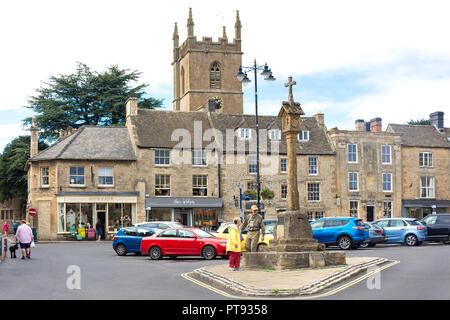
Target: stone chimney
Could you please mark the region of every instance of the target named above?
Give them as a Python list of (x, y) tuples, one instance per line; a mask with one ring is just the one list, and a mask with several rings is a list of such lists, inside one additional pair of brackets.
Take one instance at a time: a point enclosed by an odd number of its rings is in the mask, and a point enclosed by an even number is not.
[(31, 157), (35, 156), (38, 152), (38, 132), (39, 130), (36, 123), (36, 118), (32, 118), (32, 124), (30, 130), (31, 139), (30, 144), (30, 157)]
[(126, 102), (126, 115), (127, 119), (129, 116), (134, 116), (138, 114), (138, 99), (133, 97), (134, 98), (129, 98)]
[(320, 127), (326, 131), (326, 128), (324, 120), (324, 114), (322, 112), (318, 111), (314, 116), (315, 119), (317, 123)]
[(444, 128), (444, 112), (440, 111), (436, 111), (436, 112), (430, 114), (430, 124), (434, 126), (439, 130)]
[(366, 131), (366, 125), (365, 120), (361, 119), (359, 119), (355, 121), (355, 130), (358, 131)]
[(375, 118), (371, 120), (370, 121), (370, 131), (373, 132), (382, 132), (382, 119), (378, 117), (379, 118)]

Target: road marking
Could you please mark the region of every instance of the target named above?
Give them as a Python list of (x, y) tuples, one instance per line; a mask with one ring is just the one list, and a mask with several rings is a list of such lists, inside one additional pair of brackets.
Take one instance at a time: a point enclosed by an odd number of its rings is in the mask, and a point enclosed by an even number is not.
[(360, 277), (345, 284), (335, 289), (325, 293), (317, 295), (308, 296), (286, 297), (266, 297), (260, 296), (256, 297), (246, 296), (236, 296), (223, 291), (206, 284), (191, 277), (186, 273), (180, 275), (185, 279), (214, 292), (229, 298), (236, 299), (259, 300), (303, 300), (314, 299), (329, 296), (339, 292), (362, 281), (375, 274), (395, 265), (401, 262), (397, 260), (393, 260), (392, 262)]

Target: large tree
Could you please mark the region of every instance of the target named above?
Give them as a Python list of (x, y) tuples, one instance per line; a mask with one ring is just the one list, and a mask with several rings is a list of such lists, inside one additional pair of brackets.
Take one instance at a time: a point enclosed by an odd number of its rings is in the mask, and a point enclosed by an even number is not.
[[(36, 114), (37, 126), (43, 130), (40, 134), (42, 138), (50, 142), (56, 140), (61, 129), (65, 130), (69, 127), (78, 128), (83, 125), (98, 125), (102, 126), (119, 125), (125, 123), (125, 103), (128, 98), (133, 97), (138, 98), (139, 107), (150, 109), (161, 107), (163, 100), (148, 97), (146, 92), (147, 84), (137, 84), (141, 73), (135, 70), (121, 69), (116, 65), (112, 65), (104, 72), (93, 71), (86, 65), (78, 62), (76, 72), (68, 75), (51, 76), (48, 82), (44, 82), (45, 86), (36, 90), (38, 94), (30, 98), (26, 107), (33, 110)], [(30, 125), (31, 117), (24, 119), (24, 125)]]
[[(30, 136), (19, 136), (11, 141), (4, 149), (0, 157), (0, 202), (13, 198), (20, 198), (23, 203), (26, 199), (27, 193), (27, 172), (24, 170), (26, 162), (30, 156)], [(48, 147), (44, 142), (39, 142), (39, 150), (42, 150)]]

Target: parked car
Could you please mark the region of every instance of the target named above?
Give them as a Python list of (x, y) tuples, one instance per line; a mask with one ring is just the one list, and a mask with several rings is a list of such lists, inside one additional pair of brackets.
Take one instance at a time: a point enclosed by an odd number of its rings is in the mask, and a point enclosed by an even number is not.
[(369, 222), (366, 222), (365, 225), (369, 231), (369, 235), (370, 241), (368, 242), (362, 242), (359, 247), (365, 248), (370, 247), (374, 247), (377, 245), (375, 244), (383, 243), (387, 242), (388, 238), (387, 237), (384, 229), (376, 224), (373, 224)]
[(325, 243), (327, 246), (332, 245), (336, 245), (343, 250), (347, 250), (351, 248), (355, 249), (359, 247), (361, 243), (369, 241), (369, 232), (363, 221), (361, 219), (350, 217), (329, 217), (318, 219), (310, 223), (313, 233), (313, 238), (317, 240), (320, 243)]
[(144, 237), (151, 236), (161, 230), (147, 227), (124, 227), (119, 230), (114, 237), (112, 246), (116, 253), (120, 256), (124, 256), (129, 252), (133, 252), (137, 254), (141, 253), (140, 249), (141, 245), (142, 238)]
[(388, 239), (387, 243), (403, 243), (409, 246), (417, 246), (421, 244), (427, 237), (427, 228), (423, 225), (416, 219), (412, 218), (387, 218), (378, 220), (373, 223), (383, 228), (386, 232)]
[(177, 222), (169, 221), (152, 221), (148, 222), (144, 222), (135, 224), (134, 226), (141, 226), (153, 228), (161, 229), (161, 230), (169, 228), (178, 227), (184, 227), (181, 223)]
[(226, 240), (216, 237), (212, 234), (198, 228), (168, 228), (149, 237), (143, 238), (140, 249), (142, 254), (148, 254), (152, 260), (157, 260), (167, 256), (174, 258), (178, 256), (201, 256), (208, 260), (214, 259), (217, 256), (227, 256), (226, 249)]
[[(264, 242), (260, 239), (258, 243), (258, 252), (261, 246), (265, 246), (269, 245), (270, 240), (274, 239), (273, 233), (275, 225), (276, 227), (277, 220), (273, 219), (266, 219), (268, 220), (263, 220), (265, 228)], [(232, 222), (223, 222), (220, 226), (216, 233), (215, 233), (217, 237), (224, 239), (228, 239), (228, 229), (235, 224)], [(242, 252), (246, 252), (245, 246), (246, 236), (248, 230), (247, 228), (241, 233), (244, 239), (241, 243)]]
[(450, 214), (432, 214), (434, 215), (429, 215), (421, 220), (420, 222), (427, 227), (427, 239), (425, 240), (432, 241), (442, 241), (445, 243), (450, 243)]

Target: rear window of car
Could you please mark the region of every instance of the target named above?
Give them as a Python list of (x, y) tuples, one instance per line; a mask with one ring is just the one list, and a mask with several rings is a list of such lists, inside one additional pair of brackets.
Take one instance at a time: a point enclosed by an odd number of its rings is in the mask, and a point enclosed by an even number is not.
[(355, 225), (358, 226), (364, 227), (365, 225), (363, 221), (361, 220), (355, 220)]
[(197, 230), (193, 230), (199, 237), (204, 238), (208, 238), (213, 237), (215, 236), (210, 233), (206, 231), (199, 229), (195, 229)]
[(157, 236), (159, 237), (177, 237), (177, 230), (175, 229), (170, 229), (172, 230), (167, 230), (162, 232)]
[(421, 224), (419, 221), (415, 220), (406, 220), (409, 225), (414, 226), (420, 226)]

